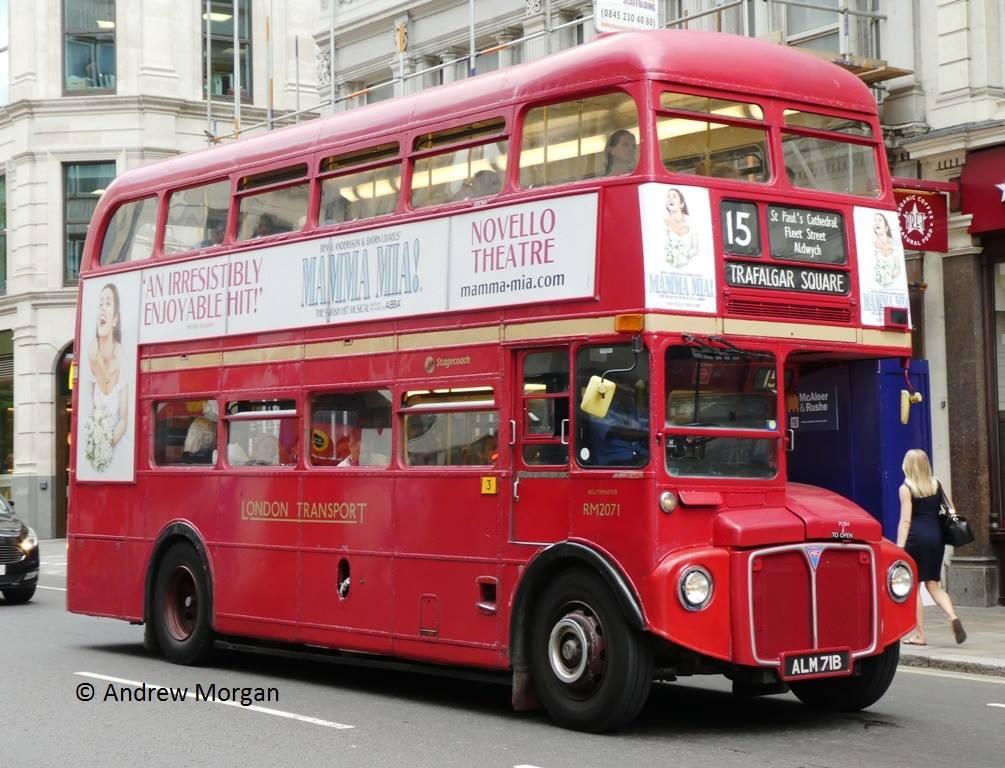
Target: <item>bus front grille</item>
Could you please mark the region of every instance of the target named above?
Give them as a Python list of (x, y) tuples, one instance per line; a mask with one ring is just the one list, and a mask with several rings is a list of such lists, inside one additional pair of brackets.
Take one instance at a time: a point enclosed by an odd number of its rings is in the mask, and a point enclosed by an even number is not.
[(786, 303), (762, 300), (740, 299), (728, 299), (726, 305), (726, 315), (759, 318), (774, 318), (798, 320), (819, 321), (847, 324), (851, 322), (851, 308), (841, 306), (799, 306)]
[(818, 649), (850, 648), (853, 656), (871, 652), (876, 644), (876, 583), (872, 551), (868, 546), (847, 544), (802, 544), (774, 548), (752, 553), (749, 562), (751, 640), (755, 661), (764, 664), (777, 664), (782, 653)]

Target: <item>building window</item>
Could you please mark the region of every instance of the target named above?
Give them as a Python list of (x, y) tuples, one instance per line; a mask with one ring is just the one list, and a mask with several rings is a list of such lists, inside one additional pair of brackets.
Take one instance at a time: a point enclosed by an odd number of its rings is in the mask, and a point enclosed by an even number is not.
[(0, 106), (8, 104), (9, 98), (9, 0), (0, 0)]
[(6, 193), (6, 176), (0, 176), (0, 295), (7, 293), (7, 229), (6, 222), (7, 216)]
[(65, 91), (69, 93), (84, 91), (103, 91), (114, 92), (116, 87), (115, 34), (115, 0), (63, 0), (63, 21), (65, 40), (64, 61)]
[(115, 162), (110, 162), (65, 164), (63, 178), (65, 250), (64, 257), (64, 283), (70, 286), (78, 281), (85, 238), (92, 215), (100, 196), (115, 177)]
[[(229, 0), (214, 0), (210, 5), (209, 21), (210, 25), (210, 89), (213, 98), (234, 99), (234, 35), (233, 2)], [(240, 86), (242, 102), (250, 102), (252, 98), (251, 77), (250, 0), (238, 0), (238, 34), (240, 58)], [(206, 18), (203, 10), (202, 25), (203, 89), (206, 81)]]
[(786, 40), (790, 45), (839, 53), (840, 45), (838, 27), (839, 18), (838, 9), (838, 0), (816, 0), (816, 4), (833, 7), (834, 11), (790, 5), (786, 5)]

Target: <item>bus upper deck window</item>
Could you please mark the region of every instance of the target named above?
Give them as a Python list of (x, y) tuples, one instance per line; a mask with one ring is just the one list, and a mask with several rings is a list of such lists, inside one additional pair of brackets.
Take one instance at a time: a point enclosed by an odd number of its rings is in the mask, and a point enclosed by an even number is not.
[(288, 168), (280, 169), (242, 178), (239, 185), (238, 231), (236, 240), (245, 240), (302, 230), (305, 226), (310, 185), (307, 176), (307, 164), (302, 164)]
[(163, 248), (164, 254), (169, 254), (218, 245), (223, 242), (230, 198), (230, 182), (226, 180), (172, 192), (169, 198), (168, 211)]
[[(504, 136), (505, 122), (503, 118), (495, 118), (437, 132), (421, 135), (414, 140), (415, 152), (424, 152), (441, 147), (448, 147), (443, 151), (418, 157), (414, 162), (411, 186), (411, 207), (416, 208), (495, 195), (502, 191), (508, 159), (508, 142)], [(450, 145), (487, 138), (491, 140), (482, 140), (478, 144), (451, 149)]]
[(124, 204), (117, 208), (105, 233), (100, 258), (100, 265), (104, 265), (145, 259), (151, 256), (156, 232), (157, 200), (154, 196)]
[(638, 110), (633, 99), (626, 94), (614, 93), (534, 108), (525, 116), (520, 157), (520, 187), (544, 186), (607, 176), (623, 175), (634, 171), (640, 155)]
[[(324, 176), (321, 182), (321, 197), (318, 221), (321, 226), (388, 215), (395, 211), (400, 191), (401, 171), (401, 161), (389, 163), (400, 155), (399, 143), (394, 142), (330, 157), (322, 161), (320, 171)], [(368, 167), (358, 170), (362, 166), (372, 166), (379, 163), (384, 163), (376, 167)]]
[(767, 127), (763, 125), (763, 110), (757, 104), (665, 91), (660, 96), (660, 114), (657, 121), (657, 132), (662, 160), (667, 170), (676, 173), (765, 183), (770, 177)]
[(793, 186), (875, 198), (881, 191), (877, 172), (876, 155), (871, 128), (868, 123), (848, 118), (786, 109), (784, 116), (785, 127), (781, 136), (786, 175)]

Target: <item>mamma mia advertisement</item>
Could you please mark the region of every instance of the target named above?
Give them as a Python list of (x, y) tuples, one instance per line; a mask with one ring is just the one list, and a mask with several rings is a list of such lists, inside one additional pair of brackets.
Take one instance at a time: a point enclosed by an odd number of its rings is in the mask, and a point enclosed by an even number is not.
[(706, 313), (716, 313), (716, 279), (709, 192), (706, 188), (652, 183), (639, 186), (640, 212), (643, 241), (646, 306), (658, 309)]
[(81, 311), (81, 354), (78, 382), (77, 479), (117, 482), (132, 482), (134, 478), (136, 385), (138, 330), (136, 320), (138, 314), (140, 277), (138, 272), (88, 280), (84, 286)]

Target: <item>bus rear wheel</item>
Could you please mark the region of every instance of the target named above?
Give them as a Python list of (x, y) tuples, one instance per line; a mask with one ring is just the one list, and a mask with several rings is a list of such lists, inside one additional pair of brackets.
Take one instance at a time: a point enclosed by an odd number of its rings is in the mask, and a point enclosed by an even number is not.
[(647, 700), (653, 678), (653, 659), (651, 650), (644, 637), (629, 626), (616, 599), (602, 579), (593, 572), (577, 569), (564, 572), (551, 582), (536, 605), (531, 626), (530, 657), (532, 675), (539, 699), (551, 717), (561, 726), (587, 732), (604, 732), (617, 729), (636, 717)]
[(892, 682), (899, 662), (900, 648), (898, 642), (886, 647), (883, 653), (862, 660), (859, 664), (859, 674), (850, 677), (834, 678), (789, 683), (791, 690), (805, 705), (820, 709), (838, 712), (854, 712), (869, 707), (883, 696)]
[(153, 604), (153, 617), (158, 641), (166, 657), (172, 662), (185, 665), (196, 665), (206, 661), (212, 649), (212, 632), (209, 606), (210, 602), (204, 564), (192, 547), (186, 543), (177, 543), (167, 551), (158, 568), (154, 589)]

